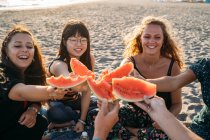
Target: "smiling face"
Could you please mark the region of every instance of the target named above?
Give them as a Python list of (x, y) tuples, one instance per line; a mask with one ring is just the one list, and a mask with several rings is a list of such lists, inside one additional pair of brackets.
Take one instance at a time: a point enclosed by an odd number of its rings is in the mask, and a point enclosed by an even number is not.
[(31, 64), (34, 57), (35, 48), (34, 47), (32, 39), (30, 35), (25, 33), (16, 33), (11, 39), (6, 50), (7, 54), (7, 56), (13, 64), (17, 67), (22, 71), (25, 71), (29, 66)]
[(78, 60), (87, 49), (87, 42), (88, 42), (87, 38), (80, 36), (78, 33), (74, 36), (70, 36), (67, 40), (66, 42), (67, 50), (71, 58), (78, 58)]
[(143, 51), (143, 53), (150, 54), (150, 55), (155, 54), (160, 54), (161, 46), (162, 48), (164, 38), (163, 36), (163, 32), (160, 25), (152, 24), (148, 24), (150, 25), (147, 25), (143, 31), (142, 35), (141, 36), (141, 40)]

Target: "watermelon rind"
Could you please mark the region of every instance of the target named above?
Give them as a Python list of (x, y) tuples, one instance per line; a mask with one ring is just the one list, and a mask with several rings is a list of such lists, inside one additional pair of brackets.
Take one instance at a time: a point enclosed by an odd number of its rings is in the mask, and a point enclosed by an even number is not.
[[(145, 81), (134, 77), (124, 77), (122, 78), (113, 78), (112, 83), (112, 91), (113, 95), (122, 100), (129, 102), (135, 102), (142, 101), (144, 96), (145, 95), (149, 97), (153, 97), (156, 93), (156, 85)], [(134, 93), (137, 93), (140, 95), (135, 95), (138, 97), (135, 97)], [(133, 96), (132, 98), (132, 92), (133, 94), (134, 92)], [(131, 97), (128, 97), (129, 96)]]
[(53, 86), (51, 87), (55, 87), (65, 89), (71, 88), (79, 85), (83, 83), (87, 80), (87, 76), (82, 76), (76, 75), (78, 76), (72, 75), (72, 76), (70, 75), (66, 77), (62, 75), (58, 77), (56, 77), (52, 76), (46, 79), (47, 84)]
[[(108, 102), (113, 102), (113, 101), (117, 99), (112, 95), (112, 90), (111, 92), (112, 88), (111, 85), (105, 81), (100, 81), (94, 80), (94, 79), (89, 77), (87, 80), (87, 82), (94, 95), (97, 96), (98, 99), (100, 100), (107, 99)], [(106, 94), (107, 92), (108, 90), (108, 95)], [(103, 96), (104, 95), (106, 96)], [(109, 96), (110, 95), (112, 96)]]
[(121, 78), (125, 76), (129, 76), (131, 72), (132, 72), (134, 68), (133, 63), (129, 62), (130, 63), (127, 63), (123, 65), (118, 67), (114, 70), (109, 73), (105, 74), (104, 75), (101, 79), (106, 81), (110, 83), (112, 82), (112, 78)]
[(75, 58), (71, 58), (70, 63), (71, 70), (76, 74), (82, 76), (89, 76), (93, 78), (95, 78), (95, 76), (94, 72), (93, 72), (87, 68), (84, 64), (77, 59)]

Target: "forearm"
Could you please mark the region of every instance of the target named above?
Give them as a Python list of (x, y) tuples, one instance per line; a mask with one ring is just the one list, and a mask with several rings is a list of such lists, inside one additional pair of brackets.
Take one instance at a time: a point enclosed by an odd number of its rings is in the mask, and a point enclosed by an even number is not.
[(38, 86), (30, 85), (18, 84), (14, 86), (11, 90), (9, 94), (10, 98), (14, 100), (21, 101), (44, 101), (50, 99), (49, 93), (47, 91), (47, 86)]
[(171, 76), (165, 76), (160, 78), (154, 79), (147, 79), (147, 81), (153, 83), (157, 85), (157, 91), (164, 92), (171, 92), (177, 89), (178, 88), (176, 84), (175, 80), (173, 80)]
[(182, 105), (178, 103), (177, 104), (173, 104), (170, 109), (170, 111), (174, 116), (178, 116), (178, 115), (181, 111)]
[(165, 112), (161, 112), (157, 115), (159, 115), (158, 119), (156, 121), (164, 132), (173, 140), (200, 140), (202, 139), (187, 128), (176, 119), (170, 112), (164, 111)]
[(95, 130), (94, 133), (93, 139), (91, 140), (106, 140), (107, 136), (109, 135), (104, 132), (99, 130)]
[(88, 90), (82, 93), (81, 106), (81, 114), (80, 119), (84, 121), (86, 120), (86, 118), (89, 106), (90, 102), (90, 90)]

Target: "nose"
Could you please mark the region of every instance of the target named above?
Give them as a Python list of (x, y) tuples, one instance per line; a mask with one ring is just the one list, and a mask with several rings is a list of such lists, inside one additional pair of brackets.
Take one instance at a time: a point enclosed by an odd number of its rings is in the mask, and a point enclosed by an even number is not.
[(81, 40), (79, 39), (78, 38), (77, 43), (78, 46), (81, 45)]
[(28, 50), (29, 49), (25, 46), (22, 47), (22, 52), (27, 52)]

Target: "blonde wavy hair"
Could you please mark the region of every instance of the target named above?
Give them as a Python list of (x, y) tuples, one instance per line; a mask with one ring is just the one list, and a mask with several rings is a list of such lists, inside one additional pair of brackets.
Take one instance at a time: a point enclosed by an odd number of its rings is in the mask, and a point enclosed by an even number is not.
[(170, 24), (169, 21), (161, 17), (148, 16), (148, 17), (143, 18), (143, 19), (140, 25), (136, 27), (135, 31), (129, 34), (124, 38), (124, 42), (126, 47), (124, 52), (123, 55), (125, 58), (128, 57), (133, 56), (135, 55), (143, 52), (143, 50), (141, 42), (141, 36), (144, 30), (147, 25), (152, 24), (159, 25), (161, 28), (163, 32), (163, 38), (164, 36), (163, 44), (160, 54), (165, 57), (168, 58), (172, 59), (177, 62), (180, 68), (183, 68), (184, 66), (182, 54), (182, 50), (179, 43), (173, 35), (172, 33), (172, 29)]

